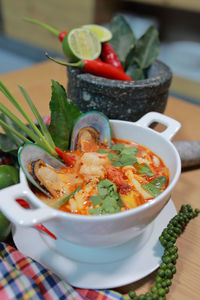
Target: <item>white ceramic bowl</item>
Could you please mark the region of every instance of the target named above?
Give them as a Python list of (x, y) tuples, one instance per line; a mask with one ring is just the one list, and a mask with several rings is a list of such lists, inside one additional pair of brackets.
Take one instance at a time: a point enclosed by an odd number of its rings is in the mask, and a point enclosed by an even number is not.
[[(180, 123), (160, 113), (152, 112), (142, 117), (141, 119), (134, 123), (126, 121), (111, 120), (112, 136), (115, 137), (138, 142), (140, 144), (150, 148), (154, 152), (161, 157), (170, 171), (170, 183), (166, 190), (157, 197), (149, 202), (138, 207), (127, 211), (109, 215), (99, 216), (94, 216), (76, 215), (64, 212), (51, 208), (38, 199), (33, 193), (28, 186), (27, 181), (22, 171), (20, 171), (20, 183), (0, 191), (0, 209), (14, 224), (24, 226), (33, 226), (39, 223), (43, 223), (46, 226), (57, 236), (69, 242), (83, 246), (90, 247), (108, 247), (122, 244), (129, 241), (140, 234), (144, 232), (147, 227), (155, 218), (169, 200), (173, 189), (178, 180), (181, 170), (181, 164), (179, 155), (176, 149), (170, 141), (180, 128)], [(15, 202), (15, 198), (23, 198), (29, 201), (35, 209), (24, 209)], [(166, 127), (162, 134), (148, 127), (154, 122), (163, 123)]]

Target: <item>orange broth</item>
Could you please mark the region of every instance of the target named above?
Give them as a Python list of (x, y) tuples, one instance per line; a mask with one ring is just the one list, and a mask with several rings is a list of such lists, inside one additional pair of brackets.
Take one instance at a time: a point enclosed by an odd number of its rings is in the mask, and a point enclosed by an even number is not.
[[(107, 153), (97, 153), (101, 149), (108, 151), (118, 157), (124, 153), (122, 152), (118, 152), (102, 145), (98, 146), (97, 152), (81, 152), (77, 151), (69, 152), (69, 155), (73, 155), (74, 163), (71, 167), (63, 167), (62, 172), (66, 177), (69, 193), (73, 193), (79, 186), (81, 188), (64, 204), (59, 207), (60, 210), (68, 213), (89, 215), (92, 214), (104, 214), (110, 209), (111, 213), (131, 209), (143, 204), (155, 197), (152, 193), (151, 189), (154, 182), (156, 182), (156, 186), (153, 186), (153, 191), (160, 194), (169, 185), (169, 171), (160, 157), (159, 157), (149, 149), (143, 146), (133, 142), (112, 138), (112, 144), (115, 145), (123, 144), (126, 149), (131, 147), (136, 148), (137, 154), (124, 157), (127, 159), (134, 156), (137, 162), (129, 165), (117, 166), (115, 161), (113, 164), (113, 160), (108, 158), (109, 154)], [(116, 193), (111, 190), (112, 197), (119, 197), (114, 200), (112, 198), (114, 208), (110, 207), (108, 203), (104, 212), (102, 203), (105, 199), (99, 195), (99, 183), (105, 183), (105, 179), (107, 183), (112, 182), (116, 188)], [(48, 197), (45, 197), (41, 192), (37, 191), (36, 193), (39, 198), (48, 204)], [(161, 188), (156, 180), (164, 179)], [(96, 199), (97, 203), (91, 199), (92, 196), (98, 196)], [(115, 204), (120, 202), (120, 208), (116, 208)], [(56, 198), (62, 196), (59, 192)], [(150, 191), (148, 185), (150, 182)], [(118, 199), (116, 203), (114, 202)]]

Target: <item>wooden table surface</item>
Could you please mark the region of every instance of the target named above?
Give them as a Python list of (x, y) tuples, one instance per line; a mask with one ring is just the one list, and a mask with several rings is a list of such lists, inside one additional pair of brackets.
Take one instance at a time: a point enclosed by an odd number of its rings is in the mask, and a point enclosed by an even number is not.
[[(170, 289), (170, 293), (167, 295), (167, 299), (174, 300), (179, 300), (200, 299), (200, 216), (190, 222), (182, 236), (177, 241), (177, 245), (179, 249), (179, 258), (177, 261), (177, 271), (173, 279), (173, 283)], [(48, 105), (51, 95), (51, 79), (55, 80), (62, 84), (65, 88), (67, 81), (65, 68), (51, 62), (45, 62), (29, 68), (0, 76), (0, 80), (4, 82), (14, 95), (18, 99), (23, 103), (24, 108), (28, 110), (23, 98), (19, 92), (18, 85), (23, 86), (27, 91), (43, 116), (48, 115), (49, 111)], [(165, 114), (181, 122), (182, 128), (173, 140), (200, 140), (200, 107), (169, 96), (169, 98)], [(177, 185), (172, 195), (173, 202), (178, 210), (182, 204), (190, 203), (193, 208), (200, 208), (200, 190), (199, 186), (200, 180), (200, 169), (183, 172)], [(136, 290), (139, 294), (147, 292), (154, 281), (155, 272), (135, 283), (116, 289), (124, 294), (131, 289)], [(14, 111), (13, 107), (7, 101), (5, 97), (0, 94), (0, 101), (4, 103)]]

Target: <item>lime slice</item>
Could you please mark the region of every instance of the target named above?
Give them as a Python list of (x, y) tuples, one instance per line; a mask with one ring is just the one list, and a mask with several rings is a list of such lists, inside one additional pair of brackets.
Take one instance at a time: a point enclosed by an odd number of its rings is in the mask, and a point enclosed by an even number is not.
[(85, 28), (76, 28), (69, 31), (69, 32), (65, 37), (62, 44), (64, 53), (72, 62), (83, 59), (92, 60), (96, 59), (100, 56), (101, 50), (101, 43), (96, 34), (90, 30), (89, 30)]
[(90, 25), (85, 25), (81, 27), (86, 28), (90, 30), (96, 34), (101, 42), (106, 42), (110, 40), (111, 40), (112, 36), (112, 35), (111, 31), (104, 27), (99, 25), (93, 24), (88, 24)]

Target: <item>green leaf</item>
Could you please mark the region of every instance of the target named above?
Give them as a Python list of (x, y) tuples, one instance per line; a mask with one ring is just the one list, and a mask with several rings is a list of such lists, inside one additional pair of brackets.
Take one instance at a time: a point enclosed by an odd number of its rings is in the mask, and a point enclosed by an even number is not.
[(143, 183), (142, 188), (149, 193), (154, 197), (155, 197), (159, 195), (161, 193), (159, 189), (154, 186), (154, 184), (150, 183), (146, 184), (144, 184)]
[(117, 143), (119, 144), (113, 144), (111, 145), (111, 149), (116, 151), (117, 153), (117, 151), (121, 152), (121, 150), (125, 148), (125, 145), (121, 143)]
[[(15, 146), (19, 148), (24, 142), (23, 140), (18, 137), (10, 131), (2, 124), (3, 125), (1, 125), (7, 137), (9, 137), (9, 138)], [(10, 119), (4, 114), (0, 114), (0, 120), (1, 120), (7, 124), (11, 127), (15, 129), (20, 133), (25, 136), (27, 135), (14, 123), (13, 123), (11, 119)]]
[(134, 55), (133, 62), (138, 64), (139, 65), (141, 69), (145, 69), (149, 67), (156, 59), (158, 56), (160, 52), (160, 44), (158, 35), (158, 31), (154, 25), (151, 25), (143, 35), (137, 42), (134, 51)]
[(143, 80), (146, 79), (146, 75), (144, 70), (136, 63), (132, 63), (134, 64), (129, 65), (126, 70), (127, 75), (128, 75), (135, 81), (139, 80)]
[(127, 147), (125, 148), (121, 151), (121, 155), (137, 155), (138, 151), (138, 148), (134, 147)]
[(135, 166), (139, 173), (141, 174), (145, 174), (149, 176), (153, 176), (154, 174), (146, 163), (144, 165), (140, 164), (136, 164)]
[(112, 32), (112, 38), (110, 42), (110, 43), (116, 52), (117, 54), (119, 59), (123, 65), (125, 64), (125, 60), (130, 48), (132, 48), (136, 42), (136, 38), (130, 26), (126, 20), (123, 16), (115, 16), (111, 21), (108, 26), (110, 31)]
[(97, 207), (89, 209), (89, 213), (93, 215), (101, 215), (102, 214), (102, 210), (101, 207)]
[(119, 158), (119, 156), (115, 153), (110, 152), (107, 157), (111, 160), (118, 160)]
[(116, 191), (116, 187), (114, 183), (107, 179), (103, 180), (100, 180), (98, 184), (98, 192), (101, 197), (105, 197), (111, 190), (112, 189), (114, 191)]
[(94, 206), (100, 204), (101, 204), (101, 197), (98, 195), (94, 195), (96, 196), (92, 196), (91, 195), (90, 200)]
[(52, 88), (51, 86), (52, 94), (50, 104), (51, 116), (51, 120), (49, 128), (50, 133), (53, 139), (56, 146), (62, 150), (67, 150), (69, 147), (70, 137), (73, 126), (75, 121), (81, 114), (80, 110), (78, 108), (71, 100), (67, 99), (67, 96), (64, 87), (57, 82), (52, 79)]
[(16, 151), (18, 150), (18, 147), (9, 136), (4, 134), (0, 133), (0, 150), (4, 152), (9, 152), (17, 150)]
[(136, 157), (135, 157), (132, 155), (121, 154), (120, 157), (120, 162), (122, 166), (132, 165), (136, 163), (137, 161)]
[(68, 202), (68, 200), (74, 196), (81, 188), (83, 186), (79, 185), (71, 194), (64, 198), (62, 198), (55, 202), (56, 203), (55, 207), (58, 208), (62, 206), (63, 205)]
[(167, 178), (165, 176), (162, 176), (158, 177), (152, 181), (151, 180), (151, 184), (153, 184), (156, 188), (161, 189), (165, 186), (167, 182)]

